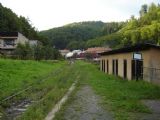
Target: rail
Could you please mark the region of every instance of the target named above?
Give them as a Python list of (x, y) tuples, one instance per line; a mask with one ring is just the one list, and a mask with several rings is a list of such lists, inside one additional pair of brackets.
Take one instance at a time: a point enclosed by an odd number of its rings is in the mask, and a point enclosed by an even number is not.
[[(61, 68), (57, 69), (55, 72), (55, 69), (53, 73), (53, 70), (50, 74), (49, 73), (47, 77), (46, 75), (46, 77), (41, 79), (36, 82), (31, 84), (27, 87), (26, 88), (14, 93), (13, 95), (8, 96), (1, 100), (0, 101), (0, 105), (5, 102), (12, 99), (13, 98), (27, 91), (27, 90), (31, 90), (29, 89), (33, 88), (34, 85), (38, 83), (44, 82), (45, 81), (49, 78), (54, 75), (58, 75), (58, 73), (62, 72), (63, 68)], [(64, 66), (67, 67), (69, 66)]]

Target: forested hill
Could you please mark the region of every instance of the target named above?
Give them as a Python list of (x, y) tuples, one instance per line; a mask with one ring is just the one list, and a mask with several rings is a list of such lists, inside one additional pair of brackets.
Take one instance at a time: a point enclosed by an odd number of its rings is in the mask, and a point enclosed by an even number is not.
[(81, 48), (81, 49), (89, 47), (100, 46), (109, 46), (113, 48), (116, 48), (124, 46), (129, 46), (133, 44), (141, 43), (145, 43), (160, 44), (160, 4), (157, 5), (153, 3), (149, 5), (142, 5), (141, 9), (139, 11), (139, 18), (136, 18), (132, 15), (130, 19), (125, 22), (113, 22), (109, 23), (97, 22), (84, 22), (71, 24), (58, 28), (54, 28), (50, 30), (40, 32), (42, 34), (48, 37), (55, 46), (59, 48), (65, 48), (74, 49)]
[(109, 23), (104, 23), (100, 21), (90, 21), (86, 22), (82, 22), (69, 24), (61, 27), (50, 29), (51, 30), (42, 31), (39, 33), (47, 37), (52, 42), (50, 43), (54, 45), (58, 48), (62, 49), (66, 48), (73, 49), (83, 49), (87, 47), (86, 44), (87, 40), (99, 37), (103, 35), (112, 33), (117, 31), (121, 28), (124, 23), (117, 23), (113, 22)]
[(142, 5), (142, 6), (139, 12), (140, 16), (139, 18), (135, 18), (133, 15), (128, 21), (124, 27), (117, 32), (112, 34), (106, 35), (93, 39), (88, 40), (86, 43), (86, 45), (90, 47), (93, 46), (99, 46), (108, 45), (113, 48), (121, 47), (125, 46), (129, 46), (133, 44), (144, 43), (160, 44), (160, 6), (159, 4), (157, 5), (153, 3), (150, 5)]
[(79, 48), (83, 47), (84, 45), (86, 40), (90, 39), (95, 38), (101, 35), (101, 33), (102, 29), (105, 24), (105, 23), (98, 21), (100, 22), (86, 22), (74, 23), (66, 25), (61, 27), (55, 28), (48, 30), (40, 32), (43, 35), (47, 37), (52, 42), (50, 43), (56, 46), (56, 47), (61, 49), (66, 48), (73, 48), (73, 49), (78, 47)]

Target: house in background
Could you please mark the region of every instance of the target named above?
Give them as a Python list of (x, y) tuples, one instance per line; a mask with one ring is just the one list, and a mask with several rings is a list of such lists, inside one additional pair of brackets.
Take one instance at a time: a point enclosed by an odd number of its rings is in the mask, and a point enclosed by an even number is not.
[(106, 51), (110, 51), (112, 49), (108, 47), (94, 47), (92, 48), (88, 48), (85, 52), (87, 58), (90, 58), (94, 60), (95, 61), (99, 61), (99, 57), (100, 57), (99, 53), (106, 52)]
[(108, 74), (113, 74), (124, 78), (130, 80), (142, 80), (142, 79), (146, 81), (155, 83), (160, 84), (160, 46), (149, 44), (138, 44), (134, 46), (117, 49), (111, 51), (100, 53), (101, 56), (100, 61), (100, 70)]
[(24, 44), (30, 40), (28, 39), (20, 33), (18, 32), (0, 32), (0, 50), (1, 54), (11, 54), (14, 49), (15, 51), (16, 46), (17, 48), (18, 43)]
[(71, 51), (69, 50), (65, 49), (63, 50), (59, 50), (60, 54), (64, 57)]

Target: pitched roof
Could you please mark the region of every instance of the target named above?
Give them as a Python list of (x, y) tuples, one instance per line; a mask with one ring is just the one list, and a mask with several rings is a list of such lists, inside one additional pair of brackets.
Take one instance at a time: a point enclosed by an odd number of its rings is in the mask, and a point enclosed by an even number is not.
[(84, 52), (89, 53), (100, 53), (106, 51), (110, 51), (112, 49), (108, 47), (95, 47), (93, 48), (89, 48)]
[(137, 44), (133, 46), (121, 48), (119, 49), (115, 49), (110, 51), (106, 51), (101, 53), (98, 53), (103, 56), (104, 55), (108, 55), (121, 53), (136, 52), (144, 50), (149, 50), (147, 49), (153, 48), (160, 49), (160, 46), (152, 44), (144, 43), (146, 44)]

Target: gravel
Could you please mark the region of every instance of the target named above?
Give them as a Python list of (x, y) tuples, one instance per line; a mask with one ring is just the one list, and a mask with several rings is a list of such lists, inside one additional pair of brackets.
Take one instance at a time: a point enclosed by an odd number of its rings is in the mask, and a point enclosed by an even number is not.
[(76, 94), (73, 98), (73, 102), (67, 106), (65, 112), (64, 116), (64, 120), (112, 120), (113, 118), (111, 114), (105, 109), (104, 110), (100, 103), (101, 102), (100, 97), (95, 94), (91, 88), (92, 87), (85, 85), (87, 86), (83, 86), (80, 90), (78, 90)]

